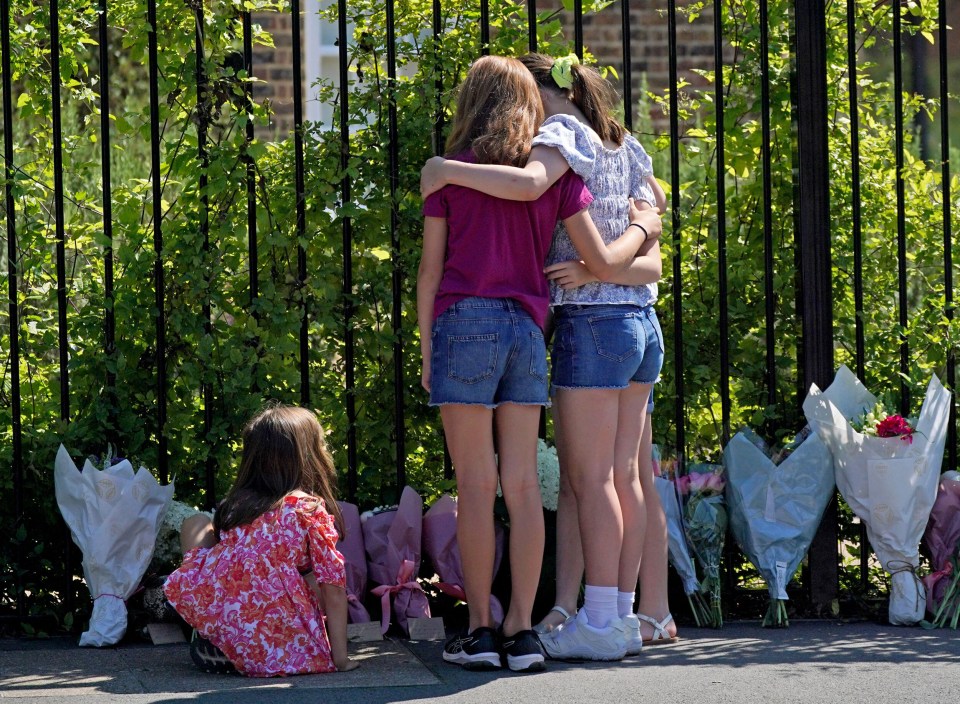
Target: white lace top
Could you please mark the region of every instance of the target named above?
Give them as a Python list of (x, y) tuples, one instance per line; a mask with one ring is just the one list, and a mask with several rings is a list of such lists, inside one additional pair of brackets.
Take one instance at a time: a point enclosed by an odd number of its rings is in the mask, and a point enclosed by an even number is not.
[[(629, 222), (628, 199), (644, 200), (655, 206), (655, 197), (646, 179), (653, 173), (651, 158), (634, 137), (627, 135), (622, 146), (613, 150), (607, 149), (593, 130), (573, 116), (561, 114), (547, 118), (532, 144), (558, 148), (574, 172), (583, 178), (594, 199), (588, 210), (604, 242), (609, 243), (621, 237)], [(601, 282), (596, 282), (571, 290), (565, 290), (551, 282), (551, 305), (578, 304), (632, 304), (642, 306), (652, 305), (657, 299), (657, 285), (626, 286)], [(558, 223), (546, 263), (581, 259), (562, 223)]]

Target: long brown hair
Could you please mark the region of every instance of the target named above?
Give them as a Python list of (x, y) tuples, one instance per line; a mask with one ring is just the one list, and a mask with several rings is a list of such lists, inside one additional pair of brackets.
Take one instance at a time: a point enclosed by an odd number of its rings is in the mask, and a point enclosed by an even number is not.
[(342, 526), (340, 511), (335, 496), (336, 470), (324, 438), (324, 431), (314, 414), (306, 409), (291, 406), (277, 405), (261, 411), (248, 422), (242, 434), (243, 450), (241, 463), (236, 480), (216, 511), (214, 524), (217, 532), (249, 523), (262, 514), (280, 506), (284, 498), (292, 492), (298, 490), (323, 500), (327, 510), (334, 518), (338, 528)]
[[(618, 97), (613, 87), (595, 68), (578, 64), (572, 64), (571, 69), (573, 79), (572, 86), (569, 90), (569, 97), (585, 116), (594, 130), (601, 139), (621, 145), (627, 132), (626, 128), (612, 116), (612, 110), (617, 101)], [(533, 76), (539, 87), (555, 91), (563, 91), (552, 78), (551, 71), (555, 60), (549, 56), (532, 52), (519, 59)]]
[(529, 73), (516, 58), (498, 56), (484, 56), (473, 62), (458, 92), (456, 113), (446, 147), (446, 155), (451, 156), (471, 149), (479, 163), (524, 166), (529, 155), (532, 140), (543, 119), (543, 109), (536, 84)]

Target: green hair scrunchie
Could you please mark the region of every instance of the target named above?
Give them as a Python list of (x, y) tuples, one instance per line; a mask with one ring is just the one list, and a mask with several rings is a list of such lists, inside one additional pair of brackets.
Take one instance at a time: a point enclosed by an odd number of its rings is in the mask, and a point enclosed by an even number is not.
[(580, 64), (579, 57), (575, 54), (570, 54), (564, 57), (555, 59), (550, 72), (553, 79), (559, 88), (564, 89), (568, 89), (572, 88), (574, 79), (572, 67)]

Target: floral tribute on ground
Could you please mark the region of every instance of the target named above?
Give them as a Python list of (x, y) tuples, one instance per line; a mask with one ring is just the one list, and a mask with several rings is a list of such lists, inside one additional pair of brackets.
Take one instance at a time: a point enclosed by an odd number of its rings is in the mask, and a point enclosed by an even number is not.
[(661, 460), (658, 447), (653, 446), (654, 483), (666, 518), (669, 559), (680, 578), (695, 622), (698, 627), (706, 627), (711, 619), (707, 604), (703, 597), (692, 556), (686, 539), (677, 488), (675, 481), (676, 460)]
[(677, 477), (675, 481), (682, 505), (682, 512), (686, 539), (702, 570), (700, 590), (707, 600), (706, 613), (702, 615), (704, 621), (702, 625), (714, 628), (722, 627), (720, 564), (725, 540), (728, 518), (723, 492), (726, 482), (722, 465), (708, 464), (692, 464), (687, 466), (687, 473)]
[(762, 625), (766, 627), (787, 627), (789, 623), (786, 606), (788, 598), (786, 588), (807, 551), (835, 489), (833, 463), (829, 450), (807, 426), (780, 451), (772, 451), (763, 440), (748, 428), (741, 430), (730, 441), (723, 452), (728, 481), (726, 491), (731, 531), (742, 551), (758, 570), (768, 587), (770, 603)]
[(408, 486), (403, 489), (398, 508), (373, 514), (361, 522), (365, 549), (367, 556), (367, 571), (369, 580), (379, 586), (372, 589), (372, 593), (381, 598), (381, 632), (386, 633), (392, 621), (408, 636), (408, 618), (429, 618), (431, 614), (427, 597), (417, 578), (421, 565), (422, 500), (415, 490)]
[(138, 587), (154, 552), (156, 538), (174, 491), (173, 482), (161, 487), (147, 468), (141, 467), (135, 472), (129, 460), (108, 455), (99, 467), (88, 458), (80, 472), (62, 444), (56, 457), (54, 472), (56, 500), (74, 541), (83, 553), (82, 565), (85, 581), (93, 600), (93, 611), (88, 629), (80, 637), (80, 646), (103, 646), (117, 644), (125, 633), (127, 626), (126, 601)]
[[(846, 366), (842, 366), (825, 392), (813, 385), (803, 407), (807, 419), (833, 455), (836, 483), (846, 502), (865, 525), (869, 540), (883, 567), (891, 576), (890, 600), (888, 614), (889, 622), (896, 625), (915, 625), (924, 617), (927, 597), (916, 573), (919, 564), (919, 543), (936, 497), (950, 408), (950, 394), (935, 375), (929, 382), (918, 421), (911, 431), (883, 438), (875, 425), (876, 435), (859, 432), (851, 422), (875, 408), (878, 402)], [(884, 427), (905, 430), (898, 421)]]
[(930, 558), (932, 573), (923, 578), (927, 599), (927, 608), (932, 617), (931, 621), (925, 621), (921, 624), (927, 628), (948, 627), (956, 629), (960, 620), (960, 473), (952, 470), (941, 474), (938, 492), (924, 536), (923, 543)]

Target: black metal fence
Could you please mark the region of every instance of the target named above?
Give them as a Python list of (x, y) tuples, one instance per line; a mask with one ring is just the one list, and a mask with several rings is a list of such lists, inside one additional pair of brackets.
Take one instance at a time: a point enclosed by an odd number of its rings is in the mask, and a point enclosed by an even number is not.
[[(858, 90), (851, 90), (838, 105), (826, 63), (828, 42), (846, 42), (848, 75), (858, 77), (864, 38), (874, 32), (852, 1), (847, 4), (846, 30), (829, 25), (824, 2), (795, 0), (789, 8), (790, 44), (771, 50), (768, 0), (760, 0), (755, 28), (759, 34), (759, 93), (748, 116), (759, 123), (760, 221), (763, 270), (756, 272), (765, 300), (762, 325), (751, 344), (762, 345), (765, 373), (755, 384), (766, 393), (764, 405), (797, 408), (811, 382), (826, 387), (834, 373), (839, 342), (835, 321), (837, 209), (850, 209), (852, 260), (844, 270), (854, 289), (853, 343), (841, 350), (865, 379), (871, 362), (863, 330), (872, 313), (863, 291), (865, 264), (861, 184), (866, 176), (861, 166)], [(730, 312), (741, 292), (730, 289), (728, 253), (742, 214), (727, 211), (732, 167), (725, 160), (730, 130), (745, 129), (728, 116), (734, 66), (724, 22), (729, 13), (746, 13), (739, 3), (719, 0), (695, 6), (714, 27), (713, 59), (702, 64), (704, 115), (711, 109), (714, 223), (705, 229), (714, 240), (719, 348), (699, 349), (685, 309), (689, 272), (682, 238), (694, 215), (685, 199), (684, 144), (691, 140), (682, 81), (697, 80), (679, 66), (678, 29), (693, 7), (668, 0), (662, 18), (668, 34), (669, 84), (645, 86), (662, 95), (669, 123), (661, 158), (668, 166), (670, 210), (664, 217), (671, 279), (663, 289), (672, 355), (665, 375), (672, 387), (657, 392), (660, 404), (673, 404), (672, 421), (658, 420), (658, 435), (689, 457), (690, 397), (702, 381), (689, 366), (701, 356), (718, 355), (719, 447), (726, 443), (743, 413), (734, 413), (731, 381), (739, 375), (730, 353), (743, 343), (742, 332), (731, 328)], [(937, 104), (930, 112), (939, 127), (939, 154), (927, 161), (936, 178), (930, 192), (940, 205), (939, 222), (917, 223), (908, 209), (904, 186), (913, 143), (904, 142), (913, 129), (904, 116), (903, 97), (915, 88), (903, 79), (901, 4), (890, 5), (894, 112), (894, 210), (898, 268), (895, 290), (899, 373), (910, 377), (915, 359), (909, 344), (910, 311), (934, 295), (947, 331), (953, 322), (953, 217), (949, 99), (949, 20), (946, 0), (940, 0), (935, 22), (937, 92), (923, 97)], [(33, 496), (26, 495), (24, 440), (23, 309), (25, 256), (18, 239), (28, 223), (20, 213), (18, 184), (23, 172), (15, 154), (22, 87), (13, 66), (12, 27), (25, 21), (12, 0), (0, 0), (2, 68), (7, 314), (0, 321), (3, 426), (0, 478), (12, 501), (4, 510), (14, 529), (31, 521)], [(162, 483), (171, 476), (167, 406), (173, 386), (167, 361), (168, 291), (172, 255), (165, 247), (162, 110), (170, 77), (158, 75), (157, 0), (146, 0), (150, 168), (143, 204), (152, 233), (154, 310), (136, 323), (155, 325), (152, 368), (155, 372), (151, 425), (157, 446), (156, 470)], [(58, 356), (59, 420), (62, 428), (72, 423), (72, 359), (85, 352), (71, 348), (70, 239), (64, 225), (63, 143), (60, 91), (64, 77), (60, 55), (62, 17), (57, 0), (52, 0), (44, 31), (48, 33), (54, 182), (50, 183), (56, 267), (57, 336), (47, 353)], [(102, 352), (115, 352), (117, 322), (115, 317), (113, 189), (117, 178), (111, 171), (111, 72), (117, 49), (107, 0), (100, 0), (97, 17), (99, 129), (102, 195)], [(341, 366), (347, 496), (357, 495), (358, 448), (367, 430), (356, 406), (355, 314), (357, 241), (353, 216), (339, 217), (343, 327), (336, 345)], [(410, 379), (404, 377), (404, 358), (417, 353), (401, 307), (412, 280), (396, 258), (402, 247), (397, 206), (390, 213), (393, 422), (392, 484), (399, 489), (407, 482)], [(335, 95), (336, 119), (341, 139), (338, 202), (348, 205), (364, 193), (350, 172), (351, 98), (355, 43), (347, 0), (338, 0), (339, 85)], [(307, 189), (302, 84), (293, 80), (293, 229), (297, 244), (294, 289), (305, 287), (309, 276), (307, 215), (312, 195)], [(262, 290), (258, 229), (264, 205), (253, 149), (243, 152), (249, 307), (257, 319)], [(909, 279), (912, 234), (920, 226), (942, 230), (941, 296), (914, 290)], [(812, 600), (821, 604), (837, 595), (836, 511), (827, 518), (811, 552)], [(636, 46), (624, 39), (620, 57), (602, 57), (618, 64), (627, 127), (649, 123), (647, 96), (638, 94)], [(399, 202), (403, 157), (399, 151), (402, 119), (394, 91), (386, 90), (385, 166), (391, 204)], [(195, 143), (204, 253), (210, 254), (207, 121), (199, 119)], [(311, 404), (311, 310), (302, 297), (298, 340), (299, 402)], [(769, 58), (789, 51), (793, 99), (789, 106), (771, 104)], [(792, 160), (792, 182), (775, 186), (793, 192), (792, 237), (786, 243), (780, 235), (784, 213), (774, 202), (774, 173), (782, 159)], [(831, 161), (831, 128), (839, 110), (850, 120), (849, 162), (843, 170)], [(397, 82), (396, 2), (385, 0), (387, 86)], [(777, 337), (784, 305), (799, 322), (794, 358), (786, 361)], [(209, 378), (200, 387), (202, 437), (210, 437), (219, 405)], [(257, 75), (250, 13), (244, 13), (238, 50), (247, 75)], [(792, 128), (791, 154), (773, 153), (772, 116), (785, 110)], [(303, 74), (300, 0), (291, 0), (293, 76)], [(200, 60), (195, 61), (198, 115), (211, 110), (211, 78)], [(572, 27), (574, 52), (584, 55), (584, 4), (578, 0), (565, 16)], [(547, 8), (526, 0), (528, 49), (538, 49), (538, 26)], [(634, 0), (620, 0), (602, 12), (619, 14), (622, 37), (632, 37)], [(848, 204), (831, 202), (831, 179), (848, 169), (852, 196)], [(3, 603), (4, 618), (26, 619), (30, 607), (24, 589), (18, 587), (16, 604)], [(442, 44), (446, 30), (443, 1), (432, 1), (432, 38)], [(204, 484), (208, 504), (216, 497), (217, 462), (205, 455)], [(955, 384), (955, 350), (949, 343), (938, 368), (951, 389)], [(489, 0), (479, 0), (482, 51), (490, 46), (491, 26)], [(195, 3), (196, 54), (204, 55), (205, 6)], [(956, 412), (951, 418), (946, 466), (957, 467)], [(797, 394), (785, 400), (781, 392), (784, 363), (791, 366)], [(796, 277), (792, 303), (784, 302), (776, 281)], [(123, 382), (108, 365), (102, 391), (109, 396)], [(446, 116), (438, 108), (434, 122), (433, 144), (442, 143)], [(204, 335), (214, 336), (210, 297), (203, 301)], [(248, 146), (266, 138), (249, 119), (243, 135)], [(19, 566), (31, 545), (20, 540), (7, 559)], [(775, 255), (781, 246), (792, 247), (790, 272)], [(905, 407), (910, 397), (904, 380), (899, 397)], [(252, 84), (243, 84), (248, 100), (253, 100)]]

